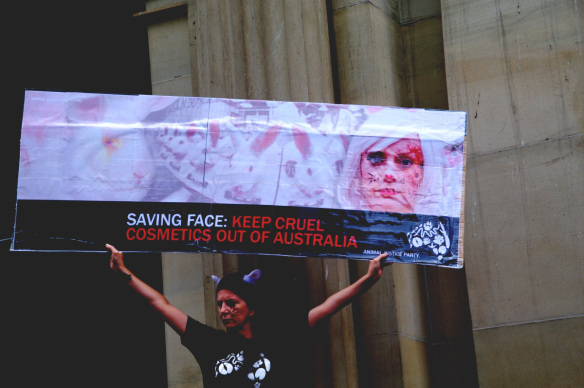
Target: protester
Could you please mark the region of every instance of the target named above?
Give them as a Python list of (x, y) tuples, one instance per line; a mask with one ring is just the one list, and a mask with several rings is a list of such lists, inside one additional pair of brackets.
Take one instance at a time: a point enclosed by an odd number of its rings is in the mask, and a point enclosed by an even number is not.
[(367, 273), (351, 285), (330, 296), (321, 304), (303, 313), (299, 313), (282, 297), (282, 303), (273, 304), (275, 299), (264, 286), (261, 271), (255, 270), (248, 274), (234, 273), (221, 279), (213, 277), (217, 283), (217, 303), (220, 317), (227, 331), (217, 330), (198, 322), (173, 305), (161, 294), (136, 277), (125, 265), (122, 252), (107, 243), (106, 248), (111, 252), (110, 267), (128, 286), (151, 305), (180, 337), (182, 344), (190, 350), (201, 367), (205, 387), (251, 387), (258, 388), (310, 386), (310, 378), (305, 371), (304, 361), (309, 360), (307, 343), (312, 329), (350, 303), (373, 286), (382, 275), (386, 252), (370, 260)]

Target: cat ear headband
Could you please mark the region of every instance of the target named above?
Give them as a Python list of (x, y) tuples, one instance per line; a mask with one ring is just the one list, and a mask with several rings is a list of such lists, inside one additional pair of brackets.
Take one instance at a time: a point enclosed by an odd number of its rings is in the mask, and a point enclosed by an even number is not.
[[(250, 274), (243, 275), (243, 281), (250, 284), (255, 286), (261, 277), (261, 270), (257, 269), (249, 273)], [(218, 285), (221, 280), (222, 279), (214, 275), (211, 275), (212, 279), (214, 280), (216, 285)]]

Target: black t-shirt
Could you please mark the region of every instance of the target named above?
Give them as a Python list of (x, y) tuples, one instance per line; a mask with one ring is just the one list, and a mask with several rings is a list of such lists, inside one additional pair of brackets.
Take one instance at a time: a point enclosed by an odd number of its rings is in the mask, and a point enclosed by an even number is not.
[(307, 317), (295, 325), (282, 332), (264, 335), (257, 339), (247, 339), (237, 334), (214, 329), (199, 322), (189, 317), (186, 330), (181, 339), (182, 344), (190, 350), (199, 364), (202, 370), (205, 388), (220, 387), (251, 387), (258, 388), (311, 386), (311, 370), (305, 363), (309, 358), (306, 353), (306, 346), (308, 338), (308, 322)]

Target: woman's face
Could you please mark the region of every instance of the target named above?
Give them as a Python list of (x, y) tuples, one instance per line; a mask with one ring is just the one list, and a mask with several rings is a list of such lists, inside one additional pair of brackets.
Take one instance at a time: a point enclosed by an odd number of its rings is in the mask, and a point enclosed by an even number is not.
[(246, 302), (234, 293), (226, 289), (222, 289), (217, 294), (217, 301), (220, 317), (226, 329), (231, 330), (241, 330), (245, 324), (250, 322), (250, 318), (254, 315), (254, 310), (250, 310)]
[(361, 192), (371, 210), (389, 212), (412, 213), (414, 200), (416, 194), (423, 177), (423, 156), (420, 138), (416, 135), (395, 142), (383, 148), (377, 145), (373, 145), (362, 153), (360, 166), (361, 180)]

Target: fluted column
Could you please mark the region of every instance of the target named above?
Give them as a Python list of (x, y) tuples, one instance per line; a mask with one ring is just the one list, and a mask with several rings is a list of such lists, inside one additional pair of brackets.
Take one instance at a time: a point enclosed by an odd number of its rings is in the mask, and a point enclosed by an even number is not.
[[(444, 271), (420, 266), (395, 264), (372, 291), (363, 296), (357, 311), (360, 380), (363, 386), (381, 387), (472, 386), (473, 351), (463, 271)], [(444, 109), (448, 109), (439, 0), (333, 0), (334, 26), (338, 63), (340, 103)], [(356, 263), (354, 268), (356, 278), (366, 272), (366, 263)], [(444, 357), (449, 357), (455, 363), (444, 365)], [(445, 306), (452, 308), (446, 312)]]
[[(186, 2), (186, 14), (181, 28), (187, 27), (188, 39), (182, 50), (189, 53), (190, 74), (178, 75), (183, 81), (176, 94), (185, 93), (187, 79), (190, 84), (190, 93), (194, 96), (297, 101), (334, 102), (333, 83), (329, 42), (327, 9), (325, 1), (297, 0), (242, 1), (190, 0)], [(317, 386), (356, 387), (357, 379), (352, 314), (348, 307), (331, 319), (329, 334), (315, 345), (317, 369)], [(314, 295), (322, 296), (316, 303), (322, 302), (325, 297), (350, 283), (347, 260), (330, 260), (325, 264), (323, 260), (306, 260), (304, 267), (305, 279), (312, 279), (308, 286)], [(195, 257), (184, 255), (173, 255), (171, 260), (201, 261), (199, 276), (202, 280), (199, 289), (188, 291), (204, 297), (206, 306), (203, 318), (211, 325), (216, 323), (214, 296), (208, 279), (212, 272), (227, 272), (237, 268), (237, 261), (226, 262), (220, 255)], [(180, 363), (168, 367), (177, 373), (169, 378), (170, 383), (183, 386), (196, 386), (201, 383), (196, 372), (190, 372), (193, 360), (173, 360)], [(166, 265), (164, 279), (166, 283), (179, 282), (185, 275), (178, 269), (168, 272), (174, 266)], [(167, 57), (151, 57), (152, 64), (158, 61), (173, 63), (173, 58), (181, 56), (183, 52), (176, 50), (170, 55), (164, 43), (160, 46)], [(146, 2), (148, 10), (169, 6), (169, 1), (154, 0)], [(295, 267), (294, 261), (278, 258), (282, 272)], [(151, 27), (159, 30), (158, 39), (164, 41), (165, 24)], [(169, 80), (167, 85), (176, 84), (176, 79), (166, 70), (163, 78)], [(174, 89), (163, 87), (163, 83), (152, 91), (166, 94)], [(170, 349), (169, 355), (182, 350)], [(336, 274), (327, 278), (326, 273)], [(312, 274), (320, 274), (316, 279)]]

